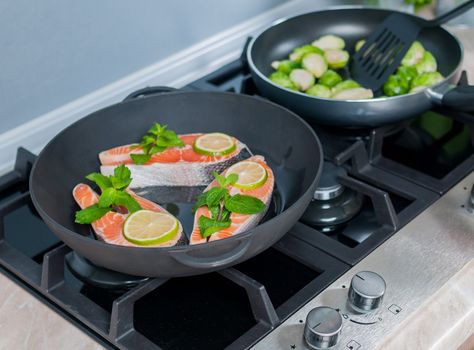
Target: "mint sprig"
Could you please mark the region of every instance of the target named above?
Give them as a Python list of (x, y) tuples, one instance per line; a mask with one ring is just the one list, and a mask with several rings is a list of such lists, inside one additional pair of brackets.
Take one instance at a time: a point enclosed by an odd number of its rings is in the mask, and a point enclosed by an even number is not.
[(125, 191), (131, 182), (131, 171), (124, 165), (120, 165), (114, 169), (114, 175), (109, 176), (105, 176), (99, 173), (92, 173), (86, 176), (86, 178), (96, 183), (102, 191), (98, 201), (98, 203), (76, 212), (75, 218), (75, 222), (81, 224), (89, 224), (99, 219), (116, 206), (124, 206), (130, 213), (142, 209), (140, 205), (129, 193)]
[(230, 195), (228, 187), (234, 184), (238, 181), (238, 175), (233, 173), (226, 176), (220, 175), (216, 172), (213, 172), (213, 176), (217, 179), (218, 185), (203, 193), (199, 196), (193, 209), (195, 211), (200, 207), (207, 206), (211, 214), (210, 218), (201, 214), (198, 220), (199, 229), (202, 237), (207, 238), (213, 234), (223, 229), (230, 227), (231, 223), (230, 217), (231, 213), (248, 214), (257, 214), (265, 209), (265, 204), (259, 199), (252, 196), (237, 194), (233, 196)]
[(143, 150), (143, 154), (130, 154), (131, 158), (135, 164), (141, 165), (149, 161), (153, 155), (157, 153), (162, 152), (168, 148), (173, 147), (182, 147), (186, 145), (184, 143), (173, 130), (168, 129), (167, 125), (160, 125), (159, 123), (155, 123), (147, 132), (146, 136), (143, 136), (141, 141), (137, 147), (141, 147)]

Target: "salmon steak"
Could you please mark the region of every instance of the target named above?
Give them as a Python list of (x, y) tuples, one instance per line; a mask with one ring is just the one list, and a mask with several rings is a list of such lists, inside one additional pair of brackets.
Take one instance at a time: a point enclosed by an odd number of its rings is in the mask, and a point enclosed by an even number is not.
[(193, 147), (195, 141), (202, 133), (189, 134), (179, 135), (179, 137), (184, 143), (185, 147), (172, 147), (158, 153), (153, 154), (148, 162), (140, 165), (134, 164), (130, 154), (143, 154), (143, 150), (138, 144), (133, 144), (116, 147), (102, 152), (99, 155), (101, 166), (101, 173), (106, 176), (112, 175), (116, 166), (124, 164), (131, 170), (132, 182), (129, 187), (134, 189), (155, 186), (207, 186), (213, 179), (212, 172), (217, 170), (218, 174), (233, 164), (252, 155), (246, 145), (233, 137), (236, 147), (234, 151), (226, 155), (217, 156), (205, 155), (196, 152)]
[[(178, 221), (179, 226), (178, 231), (173, 239), (160, 244), (145, 246), (137, 245), (127, 240), (123, 234), (123, 226), (128, 215), (125, 208), (125, 213), (114, 211), (110, 211), (100, 218), (91, 224), (94, 231), (99, 239), (107, 243), (124, 246), (147, 247), (166, 247), (176, 245), (183, 235), (183, 230), (181, 225)], [(87, 184), (80, 183), (74, 187), (72, 194), (77, 204), (83, 209), (98, 203), (99, 199), (99, 195)], [(132, 190), (126, 190), (140, 205), (144, 209), (151, 210), (151, 211), (168, 213), (165, 209), (155, 203), (137, 195)]]
[[(274, 187), (274, 175), (271, 169), (266, 163), (263, 156), (256, 155), (244, 160), (247, 162), (256, 162), (263, 166), (267, 173), (267, 177), (264, 183), (259, 187), (252, 189), (243, 189), (230, 185), (228, 188), (231, 196), (238, 194), (256, 197), (262, 201), (265, 205), (265, 210), (257, 214), (240, 214), (232, 212), (230, 216), (231, 225), (213, 234), (207, 238), (202, 237), (198, 222), (201, 215), (211, 218), (211, 214), (208, 206), (201, 206), (195, 211), (193, 230), (190, 236), (190, 244), (199, 244), (230, 237), (248, 230), (256, 226), (265, 215), (270, 205), (271, 200)], [(218, 180), (213, 180), (207, 187), (204, 192), (208, 191), (212, 188), (218, 185)], [(225, 170), (221, 175), (228, 175)]]

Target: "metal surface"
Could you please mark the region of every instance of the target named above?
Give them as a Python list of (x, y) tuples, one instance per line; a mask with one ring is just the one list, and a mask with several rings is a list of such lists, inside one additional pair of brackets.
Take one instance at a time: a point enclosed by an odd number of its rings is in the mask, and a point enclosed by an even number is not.
[[(335, 34), (344, 38), (349, 49), (353, 48), (356, 41), (369, 35), (386, 16), (394, 11), (367, 9), (353, 9), (336, 9), (305, 14), (281, 21), (254, 38), (247, 49), (247, 58), (253, 78), (261, 94), (278, 103), (291, 109), (309, 121), (326, 125), (351, 128), (370, 127), (393, 123), (412, 117), (433, 107), (440, 102), (432, 100), (432, 95), (427, 90), (393, 97), (380, 97), (375, 99), (353, 100), (340, 100), (320, 98), (284, 88), (270, 81), (267, 77), (272, 71), (271, 62), (281, 59), (289, 54), (294, 48), (310, 42), (316, 37), (329, 33)], [(463, 54), (461, 43), (451, 34), (440, 26), (422, 32), (419, 39), (428, 50), (437, 58), (439, 71), (445, 76), (445, 80), (437, 85), (432, 87), (432, 91), (445, 91), (448, 85), (457, 83), (460, 73)], [(442, 104), (448, 104), (453, 107), (463, 107), (470, 106), (474, 91), (473, 87), (458, 87), (450, 90), (441, 99)]]
[(304, 333), (305, 342), (312, 348), (317, 349), (328, 349), (332, 347), (337, 343), (342, 327), (342, 318), (338, 311), (329, 307), (320, 306), (322, 307), (317, 307), (309, 312), (306, 319)]
[(318, 185), (314, 194), (314, 199), (321, 200), (329, 200), (334, 198), (338, 196), (343, 193), (344, 187), (337, 181), (337, 177), (345, 174), (347, 172), (341, 167), (336, 167), (333, 163), (329, 162), (324, 162), (322, 175)]
[[(472, 173), (380, 247), (341, 277), (322, 293), (298, 311), (253, 348), (257, 350), (295, 349), (308, 349), (303, 340), (303, 326), (299, 320), (304, 320), (309, 311), (315, 307), (324, 305), (339, 309), (344, 319), (344, 329), (337, 349), (348, 349), (351, 345), (353, 350), (362, 349), (374, 349), (386, 338), (397, 336), (392, 330), (413, 312), (423, 312), (418, 307), (474, 257), (474, 219), (464, 207), (474, 180), (474, 173)], [(354, 274), (362, 270), (369, 270), (380, 274), (387, 283), (387, 288), (382, 306), (376, 312), (360, 315), (350, 311), (347, 307), (347, 289)]]
[[(202, 274), (231, 266), (248, 259), (276, 243), (294, 224), (302, 214), (313, 196), (322, 168), (322, 147), (314, 131), (299, 117), (290, 111), (263, 99), (239, 94), (219, 92), (185, 92), (179, 91), (144, 97), (116, 104), (85, 117), (61, 132), (43, 149), (33, 167), (30, 178), (30, 192), (33, 203), (48, 227), (65, 243), (79, 254), (96, 265), (112, 270), (136, 276), (159, 277), (175, 277)], [(154, 122), (160, 122), (181, 133), (220, 131), (237, 137), (257, 154), (263, 155), (275, 174), (277, 197), (276, 210), (266, 221), (247, 231), (225, 239), (203, 244), (153, 248), (128, 247), (104, 243), (90, 237), (90, 226), (75, 224), (70, 216), (78, 208), (71, 195), (72, 187), (83, 181), (86, 174), (97, 171), (99, 165), (97, 154), (104, 150), (139, 139)], [(176, 215), (179, 220), (192, 220), (192, 213), (188, 210), (180, 210)], [(82, 139), (86, 134), (89, 142), (79, 145), (76, 141)], [(313, 157), (305, 157), (308, 149), (312, 149)]]
[(382, 277), (376, 273), (369, 271), (360, 271), (352, 278), (348, 294), (348, 299), (353, 309), (359, 312), (364, 313), (372, 311), (378, 308), (382, 302), (386, 288), (386, 284)]

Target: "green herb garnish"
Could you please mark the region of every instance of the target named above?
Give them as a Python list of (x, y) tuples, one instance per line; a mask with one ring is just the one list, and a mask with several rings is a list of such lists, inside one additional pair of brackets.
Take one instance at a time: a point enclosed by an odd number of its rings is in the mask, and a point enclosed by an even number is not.
[(142, 209), (139, 203), (128, 193), (125, 190), (131, 182), (131, 171), (124, 165), (120, 165), (114, 169), (114, 175), (109, 176), (105, 176), (99, 173), (92, 173), (86, 176), (87, 179), (92, 181), (97, 184), (102, 191), (98, 203), (76, 212), (75, 218), (75, 222), (81, 224), (89, 224), (99, 219), (107, 213), (112, 210), (114, 206), (121, 206), (126, 207), (129, 212), (133, 212)]
[(154, 154), (161, 152), (171, 147), (181, 147), (185, 146), (184, 142), (182, 141), (174, 131), (168, 129), (167, 125), (160, 125), (159, 123), (155, 123), (147, 132), (147, 133), (142, 139), (140, 143), (137, 147), (142, 147), (144, 154), (131, 154), (131, 157), (134, 163), (139, 165), (148, 162)]
[(231, 174), (226, 177), (218, 174), (217, 172), (212, 172), (213, 176), (217, 179), (218, 185), (203, 193), (199, 196), (193, 209), (194, 211), (203, 206), (207, 206), (211, 214), (210, 218), (203, 215), (199, 216), (198, 223), (202, 238), (207, 238), (213, 234), (231, 225), (230, 213), (249, 214), (257, 214), (265, 209), (265, 205), (261, 200), (256, 197), (238, 194), (231, 196), (229, 192), (228, 186), (235, 184), (238, 180), (238, 174)]

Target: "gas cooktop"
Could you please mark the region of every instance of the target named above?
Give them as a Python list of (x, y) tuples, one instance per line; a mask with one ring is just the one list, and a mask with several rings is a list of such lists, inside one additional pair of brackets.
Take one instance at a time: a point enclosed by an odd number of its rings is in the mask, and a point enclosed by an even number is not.
[[(271, 331), (288, 319), (331, 284), (427, 208), (474, 170), (474, 116), (466, 113), (437, 109), (416, 117), (405, 123), (367, 130), (339, 130), (313, 125), (322, 142), (325, 155), (324, 174), (314, 199), (301, 219), (282, 240), (265, 252), (232, 268), (201, 276), (162, 280), (123, 275), (94, 266), (73, 252), (53, 235), (39, 217), (31, 203), (28, 190), (28, 176), (36, 156), (24, 149), (19, 149), (14, 170), (0, 178), (0, 264), (2, 271), (110, 348), (131, 349), (239, 349), (251, 347), (268, 335), (263, 344), (272, 349), (277, 348)], [(235, 93), (258, 94), (252, 82), (244, 57), (185, 87), (184, 90), (230, 91)], [(321, 317), (318, 310), (308, 322), (324, 318), (340, 315), (340, 310), (326, 309)], [(375, 308), (381, 300), (373, 299), (367, 307)], [(288, 347), (295, 349), (297, 341), (289, 340)], [(296, 323), (304, 323), (302, 316), (298, 314)], [(370, 274), (360, 279), (380, 278)]]

